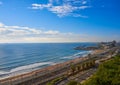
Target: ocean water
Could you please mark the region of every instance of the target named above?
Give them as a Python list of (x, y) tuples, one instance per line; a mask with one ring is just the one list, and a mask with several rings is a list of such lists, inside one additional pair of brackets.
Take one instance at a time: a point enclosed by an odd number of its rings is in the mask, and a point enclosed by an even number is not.
[(82, 57), (90, 53), (90, 51), (78, 50), (74, 50), (75, 47), (84, 45), (89, 46), (94, 46), (97, 44), (95, 43), (37, 43), (31, 44), (25, 43), (27, 44), (0, 44), (0, 79), (6, 78), (12, 76), (24, 73), (39, 69), (47, 66), (54, 65), (58, 63), (64, 62), (78, 57)]

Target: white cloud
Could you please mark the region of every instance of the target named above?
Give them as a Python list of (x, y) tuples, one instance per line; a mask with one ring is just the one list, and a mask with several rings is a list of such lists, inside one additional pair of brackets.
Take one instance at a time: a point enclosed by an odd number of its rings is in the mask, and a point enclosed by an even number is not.
[(65, 16), (71, 13), (74, 9), (71, 5), (65, 5), (61, 6), (54, 6), (49, 9), (51, 11), (61, 17), (64, 16)]
[(89, 6), (81, 6), (77, 9), (85, 9), (91, 7)]
[(52, 6), (52, 4), (32, 4), (32, 9), (39, 9), (48, 8)]
[[(0, 23), (0, 34), (5, 34), (4, 35), (5, 36), (10, 36), (14, 37), (27, 36), (31, 35), (35, 36), (44, 35), (53, 35), (60, 34), (58, 33), (60, 32), (51, 30), (47, 31), (40, 30), (33, 28), (26, 27), (14, 26), (7, 26)], [(3, 36), (3, 35), (2, 35), (2, 36)]]
[(0, 23), (0, 42), (2, 43), (17, 42), (21, 43), (19, 42), (30, 42), (28, 43), (33, 42), (77, 42), (81, 40), (85, 40), (83, 38), (84, 35), (81, 35), (68, 32), (69, 33), (63, 33), (56, 30), (49, 30), (47, 31), (34, 28), (27, 27), (17, 26), (8, 26), (2, 23)]
[(4, 25), (4, 24), (0, 22), (0, 27), (3, 27)]
[(88, 1), (83, 1), (82, 4), (86, 4), (87, 2)]
[(52, 35), (50, 34), (55, 35), (59, 34), (59, 31), (55, 31), (50, 30), (50, 31), (43, 32), (46, 34)]
[(110, 37), (109, 37), (106, 35), (103, 36), (105, 37), (101, 36), (97, 36), (93, 35), (92, 37), (92, 35), (80, 34), (70, 33), (72, 32), (65, 33), (55, 30), (42, 30), (34, 28), (27, 27), (17, 26), (8, 26), (2, 23), (0, 23), (0, 43), (34, 43), (38, 42), (36, 43), (43, 42), (95, 42), (104, 41), (119, 40), (119, 35), (114, 36)]
[(46, 4), (38, 4), (36, 3), (32, 4), (32, 9), (38, 9), (43, 10), (41, 9), (46, 9), (52, 12), (53, 13), (58, 14), (56, 15), (60, 17), (67, 16), (71, 16), (80, 15), (82, 16), (77, 16), (79, 17), (83, 17), (81, 14), (75, 12), (78, 11), (89, 8), (91, 7), (85, 4), (88, 2), (84, 0), (85, 1), (81, 0), (63, 0), (61, 4), (59, 0), (48, 0), (50, 1)]

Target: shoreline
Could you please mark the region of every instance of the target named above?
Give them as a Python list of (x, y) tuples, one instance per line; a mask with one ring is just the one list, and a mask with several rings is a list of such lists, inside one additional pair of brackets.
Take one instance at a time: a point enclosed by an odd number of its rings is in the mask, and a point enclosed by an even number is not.
[[(58, 71), (58, 67), (59, 68), (73, 64), (84, 61), (84, 60), (88, 59), (88, 54), (87, 56), (81, 57), (76, 58), (62, 63), (60, 63), (53, 65), (42, 68), (34, 71), (22, 74), (18, 75), (3, 79), (0, 80), (1, 83), (0, 84), (8, 82), (13, 82), (20, 81), (22, 78), (22, 81), (27, 79), (24, 78), (30, 78), (26, 80), (28, 80), (33, 78), (34, 77), (32, 76), (37, 77), (47, 74), (49, 72), (55, 71), (57, 69)], [(93, 52), (92, 50), (92, 53), (89, 53), (93, 55), (96, 54), (101, 53), (101, 51), (99, 50), (94, 50)]]
[[(5, 74), (4, 73), (0, 75), (0, 80), (7, 79), (7, 78), (14, 77), (14, 76), (18, 76), (18, 75), (26, 74), (37, 70), (40, 70), (50, 66), (53, 66), (53, 65), (61, 64), (61, 63), (64, 63), (75, 59), (74, 59), (83, 57), (86, 56), (86, 55), (91, 54), (93, 53), (93, 51), (86, 51), (85, 53), (83, 53), (84, 51), (82, 52), (81, 51), (72, 55), (72, 58), (70, 57), (72, 59), (69, 59), (64, 61), (60, 61), (60, 62), (50, 62), (49, 60), (48, 62), (37, 62), (32, 64), (29, 64), (29, 65), (24, 65), (24, 66), (21, 66), (10, 70), (14, 70), (15, 69), (16, 71), (13, 71), (13, 72), (9, 71), (8, 72), (6, 71)], [(48, 66), (44, 66), (44, 64), (43, 64), (43, 66), (41, 65), (41, 67), (40, 68), (35, 69), (34, 68), (32, 69), (30, 66), (33, 66), (34, 64), (37, 65), (37, 64), (41, 64), (41, 63), (48, 63)], [(29, 69), (23, 69), (21, 67), (24, 67), (25, 68), (25, 67)], [(31, 69), (28, 68), (28, 66), (31, 68)], [(19, 70), (16, 70), (16, 69), (19, 69)], [(21, 70), (19, 68), (21, 68)], [(81, 55), (81, 54), (83, 54)], [(74, 57), (76, 57), (74, 58)], [(77, 54), (77, 55), (76, 55)], [(79, 54), (80, 54), (80, 55)], [(23, 71), (22, 70), (23, 70)], [(2, 71), (1, 72), (2, 72)]]

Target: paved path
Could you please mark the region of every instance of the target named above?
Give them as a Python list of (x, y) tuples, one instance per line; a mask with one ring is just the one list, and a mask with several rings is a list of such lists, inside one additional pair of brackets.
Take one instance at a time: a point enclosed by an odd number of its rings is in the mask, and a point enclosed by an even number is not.
[(70, 77), (65, 80), (64, 80), (58, 84), (55, 85), (66, 85), (69, 81), (74, 80), (80, 82), (84, 81), (85, 80), (96, 72), (96, 68), (91, 68), (91, 69), (81, 72), (75, 75)]

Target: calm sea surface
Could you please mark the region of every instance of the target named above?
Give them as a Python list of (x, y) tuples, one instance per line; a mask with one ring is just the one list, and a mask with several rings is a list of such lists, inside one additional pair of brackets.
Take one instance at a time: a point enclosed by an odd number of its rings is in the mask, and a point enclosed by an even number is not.
[(43, 43), (37, 43), (35, 44), (0, 44), (0, 79), (15, 75), (24, 73), (32, 71), (38, 69), (48, 66), (63, 62), (82, 56), (91, 53), (88, 51), (82, 51), (74, 50), (75, 47), (84, 45), (89, 46), (94, 46), (97, 44), (93, 43)]

